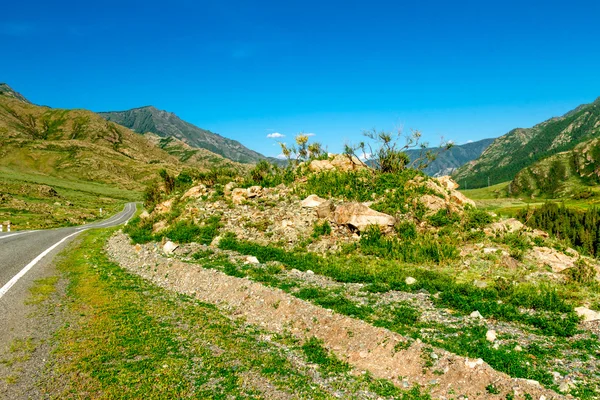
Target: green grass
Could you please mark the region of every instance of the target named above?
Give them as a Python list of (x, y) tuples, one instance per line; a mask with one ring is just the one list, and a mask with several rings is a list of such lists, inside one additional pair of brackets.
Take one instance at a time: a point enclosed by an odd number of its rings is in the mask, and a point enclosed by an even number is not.
[[(68, 249), (58, 267), (70, 282), (67, 289), (67, 323), (55, 334), (56, 346), (49, 364), (54, 378), (45, 380), (43, 389), (51, 398), (73, 398), (86, 394), (92, 398), (147, 399), (186, 398), (269, 398), (274, 390), (284, 397), (325, 399), (333, 397), (332, 390), (352, 399), (375, 383), (371, 377), (352, 377), (346, 364), (338, 360), (313, 339), (300, 345), (289, 337), (272, 335), (269, 343), (260, 339), (265, 332), (240, 322), (232, 321), (213, 306), (199, 302), (187, 296), (171, 293), (125, 271), (107, 259), (101, 248), (113, 230), (86, 232), (79, 246)], [(402, 392), (397, 389), (385, 397), (412, 399), (428, 399), (418, 391)], [(319, 374), (291, 359), (317, 364), (320, 374), (327, 374), (327, 384), (318, 382)], [(381, 385), (390, 385), (386, 380)]]
[[(556, 389), (551, 371), (557, 367), (552, 364), (557, 359), (572, 358), (584, 360), (598, 355), (600, 350), (594, 335), (576, 336), (578, 319), (572, 312), (572, 307), (559, 296), (555, 288), (525, 284), (480, 289), (471, 285), (454, 283), (451, 277), (397, 265), (393, 272), (401, 272), (395, 281), (380, 279), (366, 285), (362, 297), (358, 298), (355, 292), (347, 292), (341, 287), (317, 287), (292, 274), (281, 274), (282, 266), (266, 262), (275, 260), (274, 254), (285, 255), (288, 262), (294, 262), (293, 254), (265, 251), (264, 253), (242, 251), (242, 254), (256, 254), (266, 265), (244, 265), (233, 263), (223, 254), (208, 252), (195, 254), (193, 258), (204, 267), (217, 269), (235, 277), (247, 277), (269, 286), (277, 287), (297, 297), (315, 304), (393, 331), (414, 339), (418, 338), (429, 344), (440, 347), (459, 355), (474, 358), (482, 358), (494, 368), (515, 377), (537, 380), (547, 387)], [(486, 338), (487, 327), (476, 320), (472, 320), (459, 327), (453, 324), (440, 324), (421, 320), (421, 312), (409, 302), (380, 303), (378, 293), (389, 291), (393, 288), (407, 292), (421, 292), (438, 293), (430, 298), (438, 308), (445, 309), (451, 308), (462, 313), (478, 310), (488, 318), (512, 321), (526, 336), (534, 334), (529, 345), (523, 345), (522, 351), (514, 351), (515, 343), (508, 337), (500, 336), (501, 344), (497, 349)], [(310, 265), (314, 271), (336, 277), (338, 281), (365, 282), (369, 280), (357, 280), (356, 274), (350, 279), (334, 266), (323, 264), (317, 265), (318, 260), (305, 264), (307, 258), (299, 258), (300, 263), (284, 263), (285, 269), (300, 268)], [(409, 286), (402, 281), (409, 274), (419, 279), (416, 284)], [(346, 265), (360, 266), (364, 260), (350, 259)], [(585, 390), (594, 392), (594, 382), (582, 386)], [(522, 313), (521, 308), (533, 310), (533, 313)], [(232, 249), (231, 244), (225, 241), (225, 248)], [(336, 259), (329, 255), (328, 260)]]
[[(0, 220), (11, 220), (13, 230), (48, 228), (81, 224), (104, 218), (122, 210), (124, 203), (141, 199), (141, 193), (133, 191), (120, 189), (107, 185), (91, 182), (71, 180), (40, 174), (21, 172), (5, 168), (0, 168), (0, 185), (3, 189), (2, 193), (11, 196), (0, 203)], [(57, 192), (58, 196), (46, 197), (40, 194), (39, 189), (41, 185), (49, 186)]]

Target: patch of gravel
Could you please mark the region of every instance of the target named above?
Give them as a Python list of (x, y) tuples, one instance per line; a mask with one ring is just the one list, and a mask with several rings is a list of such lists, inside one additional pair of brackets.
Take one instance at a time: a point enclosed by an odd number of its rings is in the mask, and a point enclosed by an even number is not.
[[(245, 278), (232, 277), (220, 272), (167, 257), (153, 244), (132, 246), (127, 236), (118, 231), (106, 244), (106, 251), (110, 258), (125, 268), (165, 288), (194, 296), (201, 301), (215, 304), (229, 311), (234, 315), (269, 331), (284, 334), (289, 333), (303, 341), (314, 336), (323, 341), (326, 347), (355, 368), (357, 373), (368, 371), (375, 377), (389, 379), (400, 387), (409, 387), (416, 383), (423, 386), (436, 398), (460, 397), (472, 399), (481, 398), (505, 398), (507, 393), (514, 394), (516, 398), (523, 398), (526, 392), (536, 399), (557, 399), (565, 397), (542, 387), (537, 382), (511, 378), (493, 369), (483, 361), (460, 357), (441, 349), (433, 348), (417, 340), (406, 349), (402, 349), (410, 340), (403, 336), (352, 318), (328, 310), (296, 298), (282, 290), (270, 288)], [(500, 395), (491, 395), (485, 390), (489, 384), (499, 389)]]

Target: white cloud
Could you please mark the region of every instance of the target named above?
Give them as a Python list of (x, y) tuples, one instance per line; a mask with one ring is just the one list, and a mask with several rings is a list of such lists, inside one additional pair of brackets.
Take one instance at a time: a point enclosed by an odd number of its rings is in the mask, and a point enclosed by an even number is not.
[(472, 140), (467, 140), (466, 143), (471, 143), (474, 141)]
[(372, 156), (372, 154), (370, 153), (363, 153), (359, 158), (364, 161), (369, 160)]
[(316, 134), (314, 133), (305, 133), (304, 135), (308, 137), (316, 136)]
[(282, 154), (277, 155), (276, 158), (279, 159), (284, 160), (288, 158), (282, 153)]
[(278, 132), (274, 132), (267, 135), (267, 138), (277, 139), (285, 137), (286, 136)]

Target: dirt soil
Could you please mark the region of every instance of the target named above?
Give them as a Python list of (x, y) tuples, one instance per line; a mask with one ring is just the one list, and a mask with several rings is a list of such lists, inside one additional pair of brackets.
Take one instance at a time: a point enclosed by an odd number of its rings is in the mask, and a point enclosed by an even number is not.
[[(508, 393), (519, 399), (528, 394), (535, 399), (560, 399), (566, 397), (544, 388), (536, 381), (512, 378), (493, 369), (480, 359), (468, 359), (425, 344), (417, 340), (407, 347), (411, 340), (398, 334), (317, 306), (274, 288), (270, 288), (245, 278), (231, 277), (219, 271), (208, 269), (165, 256), (155, 243), (131, 246), (129, 237), (118, 231), (107, 243), (106, 248), (109, 257), (123, 267), (165, 288), (194, 296), (202, 301), (214, 304), (251, 323), (273, 332), (282, 333), (287, 332), (302, 340), (314, 337), (323, 340), (324, 346), (351, 365), (357, 374), (369, 371), (374, 377), (388, 379), (398, 386), (408, 388), (415, 384), (421, 385), (435, 398), (486, 399), (490, 398), (505, 399)], [(486, 388), (492, 385), (499, 394), (490, 394)]]

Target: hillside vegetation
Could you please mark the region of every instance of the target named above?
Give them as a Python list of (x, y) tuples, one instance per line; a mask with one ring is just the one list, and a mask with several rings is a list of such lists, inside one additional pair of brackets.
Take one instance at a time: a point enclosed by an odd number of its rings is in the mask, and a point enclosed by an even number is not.
[[(439, 347), (462, 357), (480, 358), (494, 368), (513, 377), (537, 380), (547, 388), (584, 398), (598, 394), (600, 378), (596, 372), (598, 348), (593, 325), (581, 323), (584, 311), (599, 317), (598, 261), (568, 248), (569, 243), (513, 219), (504, 220), (473, 207), (471, 201), (456, 191), (457, 184), (448, 178), (431, 179), (419, 171), (403, 168), (390, 172), (372, 169), (346, 154), (323, 159), (318, 153), (286, 169), (260, 164), (247, 175), (229, 182), (227, 177), (210, 182), (203, 180), (147, 201), (147, 211), (125, 228), (134, 243), (164, 242), (164, 253), (236, 277), (245, 277), (311, 303), (401, 334), (412, 344), (417, 338), (437, 354)], [(445, 371), (439, 370), (439, 380), (448, 379)], [(426, 364), (436, 369), (436, 359)], [(300, 141), (300, 154), (306, 142)], [(492, 383), (491, 392), (499, 391)]]
[(517, 128), (495, 140), (483, 153), (477, 160), (468, 163), (461, 167), (453, 174), (453, 178), (470, 188), (482, 187), (488, 185), (512, 180), (520, 171), (552, 155), (573, 149), (578, 144), (596, 137), (600, 134), (600, 98), (593, 103), (581, 106), (560, 117), (553, 118), (527, 129)]
[(596, 138), (581, 143), (572, 150), (556, 154), (540, 161), (520, 171), (512, 181), (509, 188), (512, 195), (526, 195), (540, 197), (586, 199), (597, 195), (600, 181), (600, 139)]

